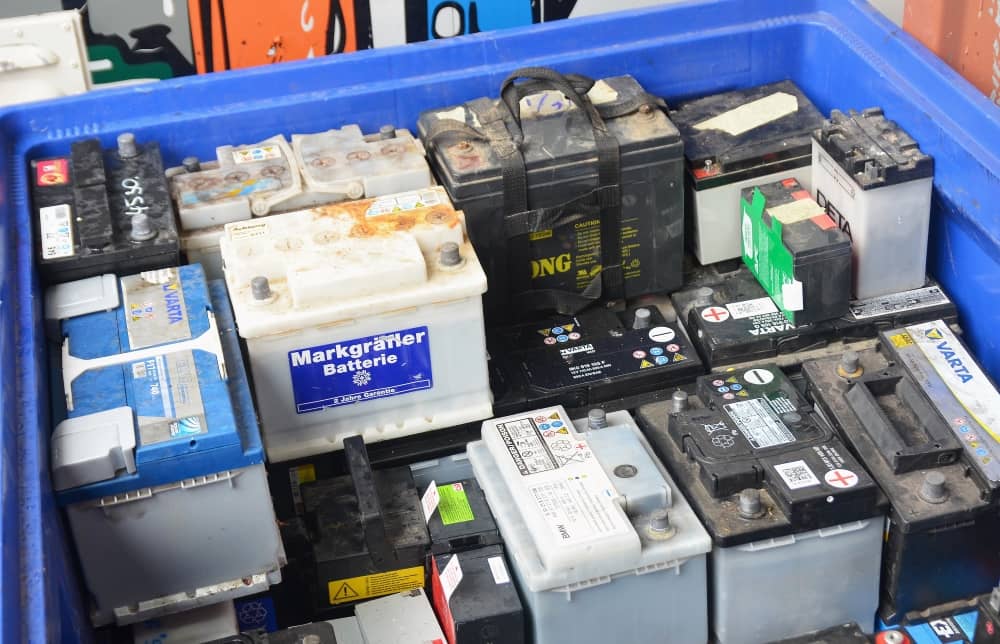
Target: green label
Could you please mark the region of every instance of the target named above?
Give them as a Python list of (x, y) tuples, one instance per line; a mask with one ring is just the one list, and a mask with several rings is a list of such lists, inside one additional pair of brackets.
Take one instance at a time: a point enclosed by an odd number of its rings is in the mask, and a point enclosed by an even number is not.
[(782, 223), (775, 218), (770, 218), (770, 225), (763, 220), (766, 207), (766, 199), (757, 187), (753, 192), (751, 203), (741, 197), (743, 260), (753, 274), (788, 320), (794, 324), (794, 311), (802, 309), (802, 284), (794, 279), (793, 258), (782, 239)]
[(454, 483), (437, 487), (440, 499), (438, 509), (443, 524), (448, 525), (472, 521), (474, 516), (462, 483)]

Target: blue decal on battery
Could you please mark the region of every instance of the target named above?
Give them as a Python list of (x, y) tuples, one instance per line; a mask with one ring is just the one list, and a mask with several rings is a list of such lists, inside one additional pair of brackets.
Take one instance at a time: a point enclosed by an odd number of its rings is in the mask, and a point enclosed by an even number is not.
[(306, 413), (322, 409), (398, 395), (431, 388), (433, 383), (428, 330), (423, 326), (291, 351), (288, 355), (293, 393), (297, 413)]
[(278, 629), (275, 607), (272, 599), (268, 595), (246, 599), (239, 599), (234, 602), (240, 632), (262, 629), (272, 633)]

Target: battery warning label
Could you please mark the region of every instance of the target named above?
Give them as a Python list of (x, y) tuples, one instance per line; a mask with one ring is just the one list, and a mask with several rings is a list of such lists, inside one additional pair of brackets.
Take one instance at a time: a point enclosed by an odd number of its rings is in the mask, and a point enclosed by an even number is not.
[(423, 587), (424, 583), (424, 570), (422, 566), (417, 566), (368, 575), (331, 581), (328, 584), (329, 604), (334, 605), (369, 598), (378, 597)]
[(433, 381), (428, 328), (423, 326), (291, 351), (288, 356), (296, 413), (302, 414), (327, 408), (404, 394), (433, 387)]
[(765, 448), (795, 442), (795, 437), (780, 420), (776, 418), (770, 408), (759, 399), (753, 399), (733, 403), (723, 406), (726, 412), (736, 424), (741, 432), (752, 446), (757, 449)]

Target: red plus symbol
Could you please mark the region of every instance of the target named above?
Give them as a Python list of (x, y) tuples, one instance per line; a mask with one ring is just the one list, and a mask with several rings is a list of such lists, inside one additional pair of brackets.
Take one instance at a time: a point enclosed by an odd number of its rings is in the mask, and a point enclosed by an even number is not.
[(727, 309), (713, 306), (702, 311), (701, 317), (707, 321), (714, 322), (721, 322), (726, 320), (731, 316)]
[(826, 473), (824, 477), (825, 481), (833, 487), (848, 488), (852, 487), (857, 484), (859, 477), (849, 470), (843, 469), (834, 469)]
[(583, 443), (580, 443), (576, 445), (576, 448), (582, 450), (587, 448), (587, 445)]

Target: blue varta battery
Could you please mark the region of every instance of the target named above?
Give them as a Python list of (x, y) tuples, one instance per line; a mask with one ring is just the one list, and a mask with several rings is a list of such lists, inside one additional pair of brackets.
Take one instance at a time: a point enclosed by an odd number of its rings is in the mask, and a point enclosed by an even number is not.
[[(113, 290), (109, 278), (97, 277), (57, 287), (47, 295), (47, 309), (74, 316), (62, 320), (62, 372), (66, 418), (57, 424), (51, 438), (53, 483), (58, 503), (65, 508), (93, 605), (92, 620), (97, 625), (113, 622), (124, 624), (261, 591), (278, 582), (285, 557), (268, 491), (261, 440), (224, 283), (207, 283), (199, 264), (121, 277)], [(93, 289), (95, 279), (105, 288)]]

